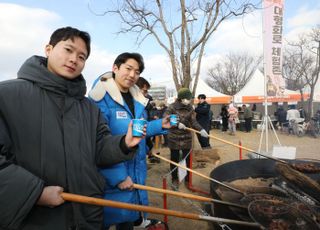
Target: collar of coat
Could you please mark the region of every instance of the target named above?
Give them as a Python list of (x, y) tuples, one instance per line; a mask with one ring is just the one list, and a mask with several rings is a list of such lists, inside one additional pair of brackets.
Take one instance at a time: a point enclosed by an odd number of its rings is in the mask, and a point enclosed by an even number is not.
[[(124, 106), (124, 102), (120, 91), (113, 77), (112, 76), (112, 72), (108, 72), (100, 76), (98, 81), (89, 93), (89, 95), (95, 102), (99, 101), (103, 99), (106, 93), (108, 93), (113, 100), (123, 106)], [(144, 96), (136, 85), (133, 85), (135, 86), (129, 88), (129, 91), (133, 98), (138, 102), (145, 106), (146, 106), (149, 100), (146, 98)]]

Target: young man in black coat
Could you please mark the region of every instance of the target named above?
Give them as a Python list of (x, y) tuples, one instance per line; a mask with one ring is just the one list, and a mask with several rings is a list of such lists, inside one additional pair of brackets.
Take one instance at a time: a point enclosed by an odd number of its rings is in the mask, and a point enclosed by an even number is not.
[(62, 191), (100, 198), (103, 194), (104, 180), (97, 168), (110, 165), (133, 158), (136, 147), (142, 138), (132, 137), (132, 128), (130, 124), (126, 135), (118, 136), (111, 136), (110, 131), (98, 107), (85, 96), (86, 90), (86, 83), (81, 73), (90, 54), (90, 37), (88, 33), (69, 27), (64, 27), (56, 30), (52, 35), (49, 42), (45, 47), (46, 57), (32, 56), (23, 64), (18, 73), (18, 79), (11, 80), (0, 83), (0, 217), (0, 229), (9, 229), (30, 230), (34, 229), (49, 230), (67, 230), (74, 229), (92, 230), (103, 229), (103, 208), (98, 206), (72, 203), (64, 201), (61, 195)]
[[(198, 97), (199, 102), (196, 108), (195, 109), (196, 115), (196, 119), (198, 122), (207, 133), (209, 134), (211, 123), (212, 116), (210, 115), (211, 111), (210, 106), (206, 101), (206, 95), (204, 94), (199, 94)], [(209, 138), (204, 137), (199, 134), (197, 134), (198, 139), (200, 144), (202, 148), (211, 148), (209, 140)]]

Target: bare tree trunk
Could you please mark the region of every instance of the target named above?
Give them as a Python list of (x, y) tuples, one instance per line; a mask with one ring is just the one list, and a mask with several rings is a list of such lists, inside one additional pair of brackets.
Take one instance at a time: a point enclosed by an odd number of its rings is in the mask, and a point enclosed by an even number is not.
[[(118, 15), (124, 26), (119, 29), (118, 33), (127, 33), (129, 32), (137, 34), (137, 44), (140, 44), (150, 35), (154, 37), (157, 42), (166, 52), (171, 62), (172, 74), (176, 90), (182, 87), (190, 87), (192, 71), (192, 59), (198, 59), (196, 69), (196, 82), (198, 80), (203, 52), (206, 43), (213, 33), (224, 20), (246, 14), (256, 8), (261, 3), (251, 4), (251, 0), (236, 2), (229, 0), (197, 0), (191, 1), (179, 0), (179, 2), (174, 1), (154, 0), (147, 1), (131, 0), (117, 0), (117, 4), (109, 4), (105, 7), (115, 8), (106, 10), (101, 16), (108, 14), (114, 14)], [(172, 20), (172, 15), (176, 14), (176, 7), (179, 3), (180, 20)], [(194, 28), (198, 29), (196, 33), (192, 33)], [(175, 4), (174, 10), (170, 7)], [(167, 8), (164, 6), (171, 6)]]

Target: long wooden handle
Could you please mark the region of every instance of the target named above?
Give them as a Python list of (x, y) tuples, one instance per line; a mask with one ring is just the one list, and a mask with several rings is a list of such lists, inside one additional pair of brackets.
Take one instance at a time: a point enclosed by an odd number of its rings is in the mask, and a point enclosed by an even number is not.
[(153, 213), (157, 214), (174, 216), (183, 218), (199, 220), (199, 215), (191, 213), (187, 213), (178, 211), (170, 210), (163, 209), (149, 206), (138, 205), (120, 202), (113, 201), (99, 198), (95, 198), (91, 197), (68, 193), (61, 193), (61, 195), (64, 200), (74, 202), (88, 204), (100, 206), (107, 206), (117, 208), (132, 210), (137, 211)]
[(195, 195), (187, 193), (180, 192), (164, 189), (148, 186), (137, 184), (135, 184), (132, 186), (136, 189), (145, 190), (154, 192), (167, 194), (180, 197), (187, 198), (199, 201), (210, 202), (212, 202), (226, 205), (231, 206), (247, 209), (247, 208), (248, 207), (237, 204), (219, 200), (206, 197), (202, 196)]
[(215, 217), (198, 215), (196, 214), (177, 211), (172, 210), (168, 210), (154, 207), (139, 205), (130, 204), (126, 203), (113, 201), (99, 198), (95, 198), (91, 197), (68, 193), (61, 193), (62, 198), (66, 201), (81, 203), (100, 206), (107, 206), (117, 208), (126, 209), (143, 212), (147, 212), (157, 214), (173, 216), (190, 219), (199, 220), (210, 221), (214, 222), (236, 224), (250, 226), (254, 226), (259, 227), (260, 225), (256, 223), (250, 222), (240, 221)]
[[(231, 145), (235, 147), (242, 148), (240, 149), (246, 150), (253, 153), (269, 159), (270, 159), (283, 163), (287, 164), (289, 163), (280, 159), (265, 155), (253, 150), (253, 149), (248, 148), (241, 145), (235, 144), (226, 140), (219, 138), (209, 134), (208, 136), (211, 138), (227, 144)], [(187, 127), (184, 129), (200, 134), (200, 132), (194, 129)]]
[(134, 184), (133, 187), (137, 189), (144, 190), (146, 190), (159, 193), (163, 193), (175, 196), (186, 198), (194, 199), (194, 200), (210, 202), (213, 200), (210, 198), (205, 197), (191, 194), (185, 193), (169, 190), (152, 187), (138, 184)]
[(245, 195), (245, 192), (239, 190), (221, 182), (205, 175), (200, 173), (196, 171), (179, 164), (159, 155), (152, 153), (152, 155), (165, 161), (176, 166), (191, 172), (199, 176), (212, 181), (218, 184), (236, 192), (240, 193)]

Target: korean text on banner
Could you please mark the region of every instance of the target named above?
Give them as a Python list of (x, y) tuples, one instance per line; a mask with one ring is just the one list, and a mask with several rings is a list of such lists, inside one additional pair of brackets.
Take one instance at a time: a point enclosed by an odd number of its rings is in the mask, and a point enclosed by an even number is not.
[(284, 0), (263, 0), (263, 28), (264, 50), (265, 73), (266, 79), (266, 92), (267, 96), (283, 97), (285, 88), (285, 82), (282, 76), (282, 42), (283, 20)]

